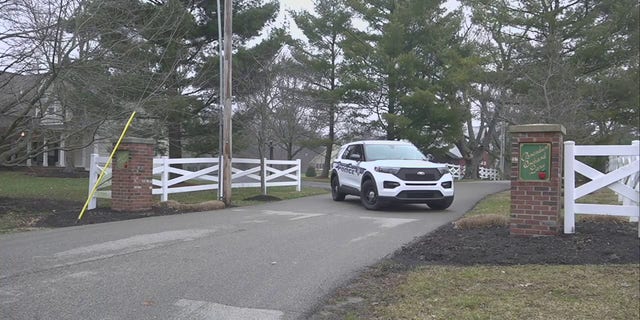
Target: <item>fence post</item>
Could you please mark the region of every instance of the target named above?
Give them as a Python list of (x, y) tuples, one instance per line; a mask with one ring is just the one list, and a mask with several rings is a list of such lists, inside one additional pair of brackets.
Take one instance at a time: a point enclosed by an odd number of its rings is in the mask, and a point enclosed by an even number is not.
[(298, 159), (296, 160), (297, 164), (296, 164), (298, 169), (297, 172), (297, 179), (298, 185), (297, 183), (296, 191), (300, 192), (301, 190), (302, 179), (302, 175), (301, 170), (302, 170), (301, 165), (301, 159)]
[[(88, 191), (90, 195), (93, 188), (97, 181), (97, 163), (99, 155), (94, 153), (92, 155), (91, 153), (90, 163), (89, 182), (89, 186)], [(94, 194), (94, 197), (91, 199), (87, 208), (88, 210), (95, 209), (96, 207), (96, 198)]]
[(564, 234), (571, 234), (575, 233), (575, 215), (574, 208), (575, 174), (574, 170), (575, 152), (575, 141), (566, 141), (564, 144), (564, 217)]
[[(631, 176), (627, 177), (627, 185), (633, 188), (638, 191), (640, 187), (640, 172), (634, 177)], [(631, 222), (638, 222), (638, 229), (639, 227), (638, 233), (640, 238), (640, 217), (630, 217), (629, 220)], [(633, 140), (632, 145), (636, 150), (640, 150), (640, 140)], [(630, 200), (625, 197), (624, 200), (626, 201), (625, 205), (630, 205), (630, 206), (634, 205), (638, 206), (638, 204)], [(629, 160), (630, 163), (634, 161), (634, 159), (639, 157), (631, 157)]]
[(170, 169), (169, 160), (168, 156), (163, 156), (161, 157), (162, 161), (161, 186), (162, 191), (161, 198), (161, 202), (165, 202), (168, 201), (168, 185), (169, 173)]
[(263, 188), (262, 192), (265, 196), (267, 193), (267, 182), (268, 184), (267, 177), (267, 168), (268, 164), (267, 162), (267, 158), (263, 158), (263, 165), (261, 169), (262, 169), (262, 174), (261, 176), (264, 181), (263, 185), (262, 183), (264, 190)]

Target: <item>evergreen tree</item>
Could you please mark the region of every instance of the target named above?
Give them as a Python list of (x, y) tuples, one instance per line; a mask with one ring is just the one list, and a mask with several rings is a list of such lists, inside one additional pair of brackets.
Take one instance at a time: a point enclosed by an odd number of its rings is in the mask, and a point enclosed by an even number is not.
[(638, 82), (638, 4), (634, 1), (601, 0), (597, 1), (552, 1), (548, 0), (499, 2), (484, 0), (468, 0), (462, 2), (471, 8), (474, 22), (492, 35), (495, 56), (509, 57), (508, 64), (488, 65), (489, 69), (498, 69), (502, 77), (510, 80), (501, 84), (501, 100), (505, 105), (505, 117), (511, 123), (561, 123), (567, 128), (568, 138), (583, 143), (602, 141), (613, 142), (632, 131), (638, 132), (638, 96), (637, 92)]
[(325, 141), (325, 156), (321, 177), (328, 177), (331, 163), (331, 153), (336, 143), (337, 135), (336, 123), (340, 120), (339, 115), (344, 116), (346, 112), (343, 104), (344, 88), (340, 79), (340, 75), (344, 67), (343, 52), (341, 46), (351, 25), (350, 26), (351, 15), (346, 9), (344, 0), (314, 0), (315, 14), (307, 12), (295, 12), (291, 13), (296, 24), (303, 32), (307, 39), (306, 43), (302, 42), (297, 43), (292, 53), (295, 60), (308, 71), (305, 78), (307, 93), (312, 99), (317, 108), (317, 113), (322, 121), (327, 123), (327, 135)]
[(364, 31), (354, 31), (345, 44), (346, 58), (349, 64), (348, 79), (351, 101), (370, 109), (376, 117), (375, 124), (385, 132), (387, 139), (409, 139), (423, 149), (431, 152), (455, 141), (460, 134), (463, 117), (458, 96), (460, 86), (459, 69), (464, 59), (460, 52), (462, 40), (457, 34), (460, 27), (460, 11), (446, 14), (443, 5), (444, 1), (434, 0), (351, 0), (350, 4), (351, 10), (368, 24)]

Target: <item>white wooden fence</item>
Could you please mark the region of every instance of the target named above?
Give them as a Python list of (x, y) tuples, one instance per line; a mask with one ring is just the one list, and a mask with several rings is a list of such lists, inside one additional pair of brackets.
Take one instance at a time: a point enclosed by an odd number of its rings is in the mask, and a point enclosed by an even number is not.
[[(575, 233), (575, 214), (605, 215), (634, 217), (639, 217), (639, 205), (640, 195), (638, 189), (624, 183), (629, 180), (638, 181), (639, 170), (640, 141), (635, 140), (631, 145), (585, 146), (576, 146), (574, 141), (568, 141), (564, 143), (564, 169), (565, 173), (564, 186), (564, 233)], [(612, 171), (605, 174), (575, 159), (578, 156), (621, 156), (634, 157), (634, 159)], [(605, 187), (612, 190), (627, 200), (621, 205), (581, 204), (574, 202), (579, 198)], [(575, 188), (575, 173), (578, 173), (592, 180), (591, 181)]]
[[(640, 157), (636, 156), (609, 156), (607, 167), (607, 172), (611, 172), (630, 164), (634, 161), (640, 160)], [(631, 175), (621, 180), (622, 183), (636, 190), (640, 190), (640, 175), (636, 174), (637, 175)], [(632, 205), (632, 201), (618, 193), (618, 201), (624, 205)], [(638, 217), (632, 217), (632, 221), (638, 221)]]
[(485, 180), (487, 179), (492, 180), (498, 180), (499, 175), (499, 171), (496, 169), (481, 167), (479, 169), (479, 178)]
[[(500, 174), (498, 169), (494, 169), (490, 168), (480, 167), (478, 174), (479, 178), (485, 180), (489, 179), (490, 180), (498, 180)], [(450, 172), (454, 179), (459, 180), (463, 179), (465, 174), (465, 166), (450, 164), (446, 163), (447, 167), (448, 167)]]
[[(101, 157), (97, 154), (91, 154), (90, 167), (89, 181), (88, 194), (90, 195), (93, 188), (96, 183), (101, 172), (105, 165), (108, 160), (108, 157)], [(103, 177), (100, 184), (97, 189), (87, 208), (88, 210), (96, 208), (96, 198), (102, 198), (111, 199), (111, 191), (108, 189), (111, 185), (111, 168), (108, 168)]]
[[(170, 194), (218, 189), (218, 168), (219, 158), (187, 158), (171, 159), (167, 157), (153, 158), (153, 164), (152, 195), (161, 195), (161, 201), (167, 201)], [(261, 168), (260, 159), (232, 158), (232, 176), (231, 180), (233, 188), (261, 187), (261, 169), (265, 178), (265, 187), (286, 186), (296, 186), (296, 191), (301, 191), (301, 164), (300, 159), (294, 160), (272, 160), (264, 159), (265, 167)], [(102, 168), (108, 159), (107, 157), (100, 157), (96, 154), (92, 154), (90, 176), (89, 191), (93, 188)], [(94, 198), (91, 201), (88, 208), (93, 209), (96, 205), (96, 198), (111, 198), (111, 191), (103, 190), (110, 186), (111, 170), (109, 168)], [(177, 163), (186, 167), (199, 168), (191, 170), (176, 168)], [(170, 174), (177, 176), (170, 179)], [(189, 180), (188, 186), (183, 184)]]
[(465, 167), (460, 165), (448, 164), (446, 164), (451, 174), (454, 179), (461, 180), (464, 176)]

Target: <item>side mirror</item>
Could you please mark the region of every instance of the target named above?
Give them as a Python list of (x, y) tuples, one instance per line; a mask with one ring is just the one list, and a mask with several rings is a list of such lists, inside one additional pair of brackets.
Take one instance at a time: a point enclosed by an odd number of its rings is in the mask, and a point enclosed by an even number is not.
[(361, 161), (361, 155), (359, 154), (353, 153), (355, 154), (351, 154), (349, 157), (350, 160), (359, 161)]

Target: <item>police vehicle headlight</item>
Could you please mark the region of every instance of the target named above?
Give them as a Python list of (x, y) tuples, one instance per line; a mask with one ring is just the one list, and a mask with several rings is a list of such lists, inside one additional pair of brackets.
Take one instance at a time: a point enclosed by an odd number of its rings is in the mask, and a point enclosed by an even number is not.
[(396, 175), (400, 169), (401, 168), (391, 167), (376, 167), (374, 168), (376, 172), (387, 173)]

